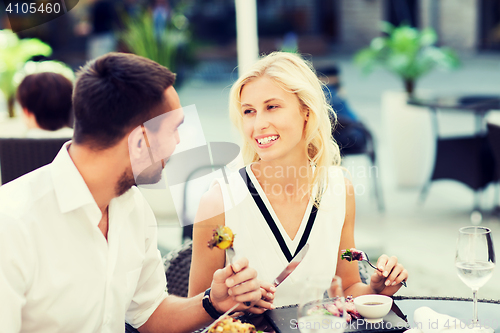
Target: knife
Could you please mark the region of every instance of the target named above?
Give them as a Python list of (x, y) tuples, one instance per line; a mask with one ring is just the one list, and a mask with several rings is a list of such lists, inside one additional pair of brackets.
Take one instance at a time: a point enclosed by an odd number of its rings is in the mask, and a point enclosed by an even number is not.
[(309, 246), (308, 242), (299, 252), (294, 258), (285, 268), (276, 278), (273, 282), (273, 286), (277, 287), (291, 274), (300, 263), (303, 259), (307, 253)]

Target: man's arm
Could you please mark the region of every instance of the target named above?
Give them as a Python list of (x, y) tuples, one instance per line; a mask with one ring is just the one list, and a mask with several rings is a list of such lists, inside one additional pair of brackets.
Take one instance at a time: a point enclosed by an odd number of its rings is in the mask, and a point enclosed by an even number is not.
[[(236, 309), (236, 311), (249, 308), (241, 303), (250, 301), (250, 307), (263, 297), (259, 282), (256, 278), (257, 274), (255, 270), (248, 267), (248, 259), (242, 258), (232, 266), (228, 266), (222, 269), (217, 270), (214, 274), (211, 288), (210, 299), (217, 311), (221, 313), (225, 312), (237, 303), (241, 304)], [(167, 332), (171, 333), (186, 332), (191, 332), (209, 324), (215, 320), (210, 317), (203, 307), (202, 302), (203, 294), (189, 298), (181, 298), (173, 296), (168, 296), (157, 308), (144, 325), (139, 328), (140, 333), (148, 333)], [(271, 308), (272, 304), (268, 303), (268, 308)]]
[(26, 302), (25, 294), (27, 289), (31, 282), (35, 265), (32, 249), (34, 244), (29, 244), (26, 232), (21, 226), (19, 222), (4, 216), (0, 212), (0, 320), (2, 327), (2, 331), (9, 332), (20, 332), (22, 323), (22, 308)]

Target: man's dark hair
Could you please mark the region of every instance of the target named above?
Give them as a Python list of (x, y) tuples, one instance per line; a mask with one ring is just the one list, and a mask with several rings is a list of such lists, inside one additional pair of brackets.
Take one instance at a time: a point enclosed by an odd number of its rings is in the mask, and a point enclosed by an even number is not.
[(73, 102), (75, 115), (74, 140), (77, 144), (88, 144), (94, 149), (105, 149), (113, 146), (127, 134), (127, 132), (163, 112), (160, 107), (164, 99), (164, 91), (175, 83), (175, 74), (165, 67), (149, 59), (132, 54), (118, 53), (109, 53), (88, 63), (79, 71), (73, 94)]
[(72, 103), (71, 99), (73, 86), (70, 80), (60, 74), (49, 72), (32, 74), (25, 77), (17, 89), (17, 99), (22, 107), (34, 114), (38, 126), (43, 129), (53, 131), (69, 125)]

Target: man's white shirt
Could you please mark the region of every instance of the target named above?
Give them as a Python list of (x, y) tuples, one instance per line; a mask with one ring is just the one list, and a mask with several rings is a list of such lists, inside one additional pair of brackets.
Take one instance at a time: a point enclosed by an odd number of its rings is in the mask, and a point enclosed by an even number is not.
[(102, 214), (80, 174), (70, 158), (66, 143), (52, 163), (14, 181), (0, 187), (0, 332), (124, 332), (125, 320), (135, 327), (143, 325), (167, 294), (164, 270), (157, 244), (156, 220), (150, 208), (137, 188), (133, 187), (125, 194), (111, 201), (109, 207), (109, 228), (107, 241), (98, 227)]

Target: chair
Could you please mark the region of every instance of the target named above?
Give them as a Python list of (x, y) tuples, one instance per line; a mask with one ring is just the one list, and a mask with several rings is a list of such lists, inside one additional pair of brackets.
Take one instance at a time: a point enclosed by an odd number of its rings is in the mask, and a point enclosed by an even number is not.
[(494, 210), (496, 215), (500, 216), (500, 194), (499, 196), (500, 188), (500, 126), (492, 123), (487, 123), (488, 133), (488, 138), (490, 146), (495, 162), (495, 179), (497, 182), (496, 201), (496, 206)]
[(460, 137), (444, 138), (438, 139), (434, 167), (431, 177), (424, 186), (421, 192), (420, 197), (421, 203), (425, 200), (432, 181), (443, 179), (449, 179), (458, 181), (470, 187), (475, 193), (475, 197), (474, 210), (479, 211), (479, 191), (485, 188), (488, 184), (494, 180), (493, 172), (494, 174), (493, 166), (494, 162), (489, 143), (485, 135), (478, 135), (469, 137)]
[[(338, 118), (338, 122), (335, 126), (333, 122), (334, 116), (331, 117), (332, 123), (332, 135), (339, 145), (340, 151), (342, 156), (359, 155), (366, 155), (370, 162), (372, 168), (377, 168), (377, 163), (376, 152), (374, 139), (371, 133), (362, 122), (358, 122), (346, 121), (340, 117)], [(381, 213), (385, 210), (385, 206), (381, 186), (378, 177), (373, 176), (373, 187), (375, 196), (377, 201), (378, 209)], [(349, 136), (348, 132), (358, 132), (360, 137), (360, 142), (349, 141)]]
[(0, 156), (1, 178), (2, 184), (9, 182), (44, 165), (51, 163), (61, 148), (63, 144), (71, 139), (68, 138), (35, 139), (19, 138), (0, 138)]
[(167, 282), (167, 290), (170, 295), (174, 295), (182, 297), (187, 297), (188, 293), (189, 278), (192, 253), (192, 241), (187, 241), (178, 248), (170, 252), (163, 257)]

